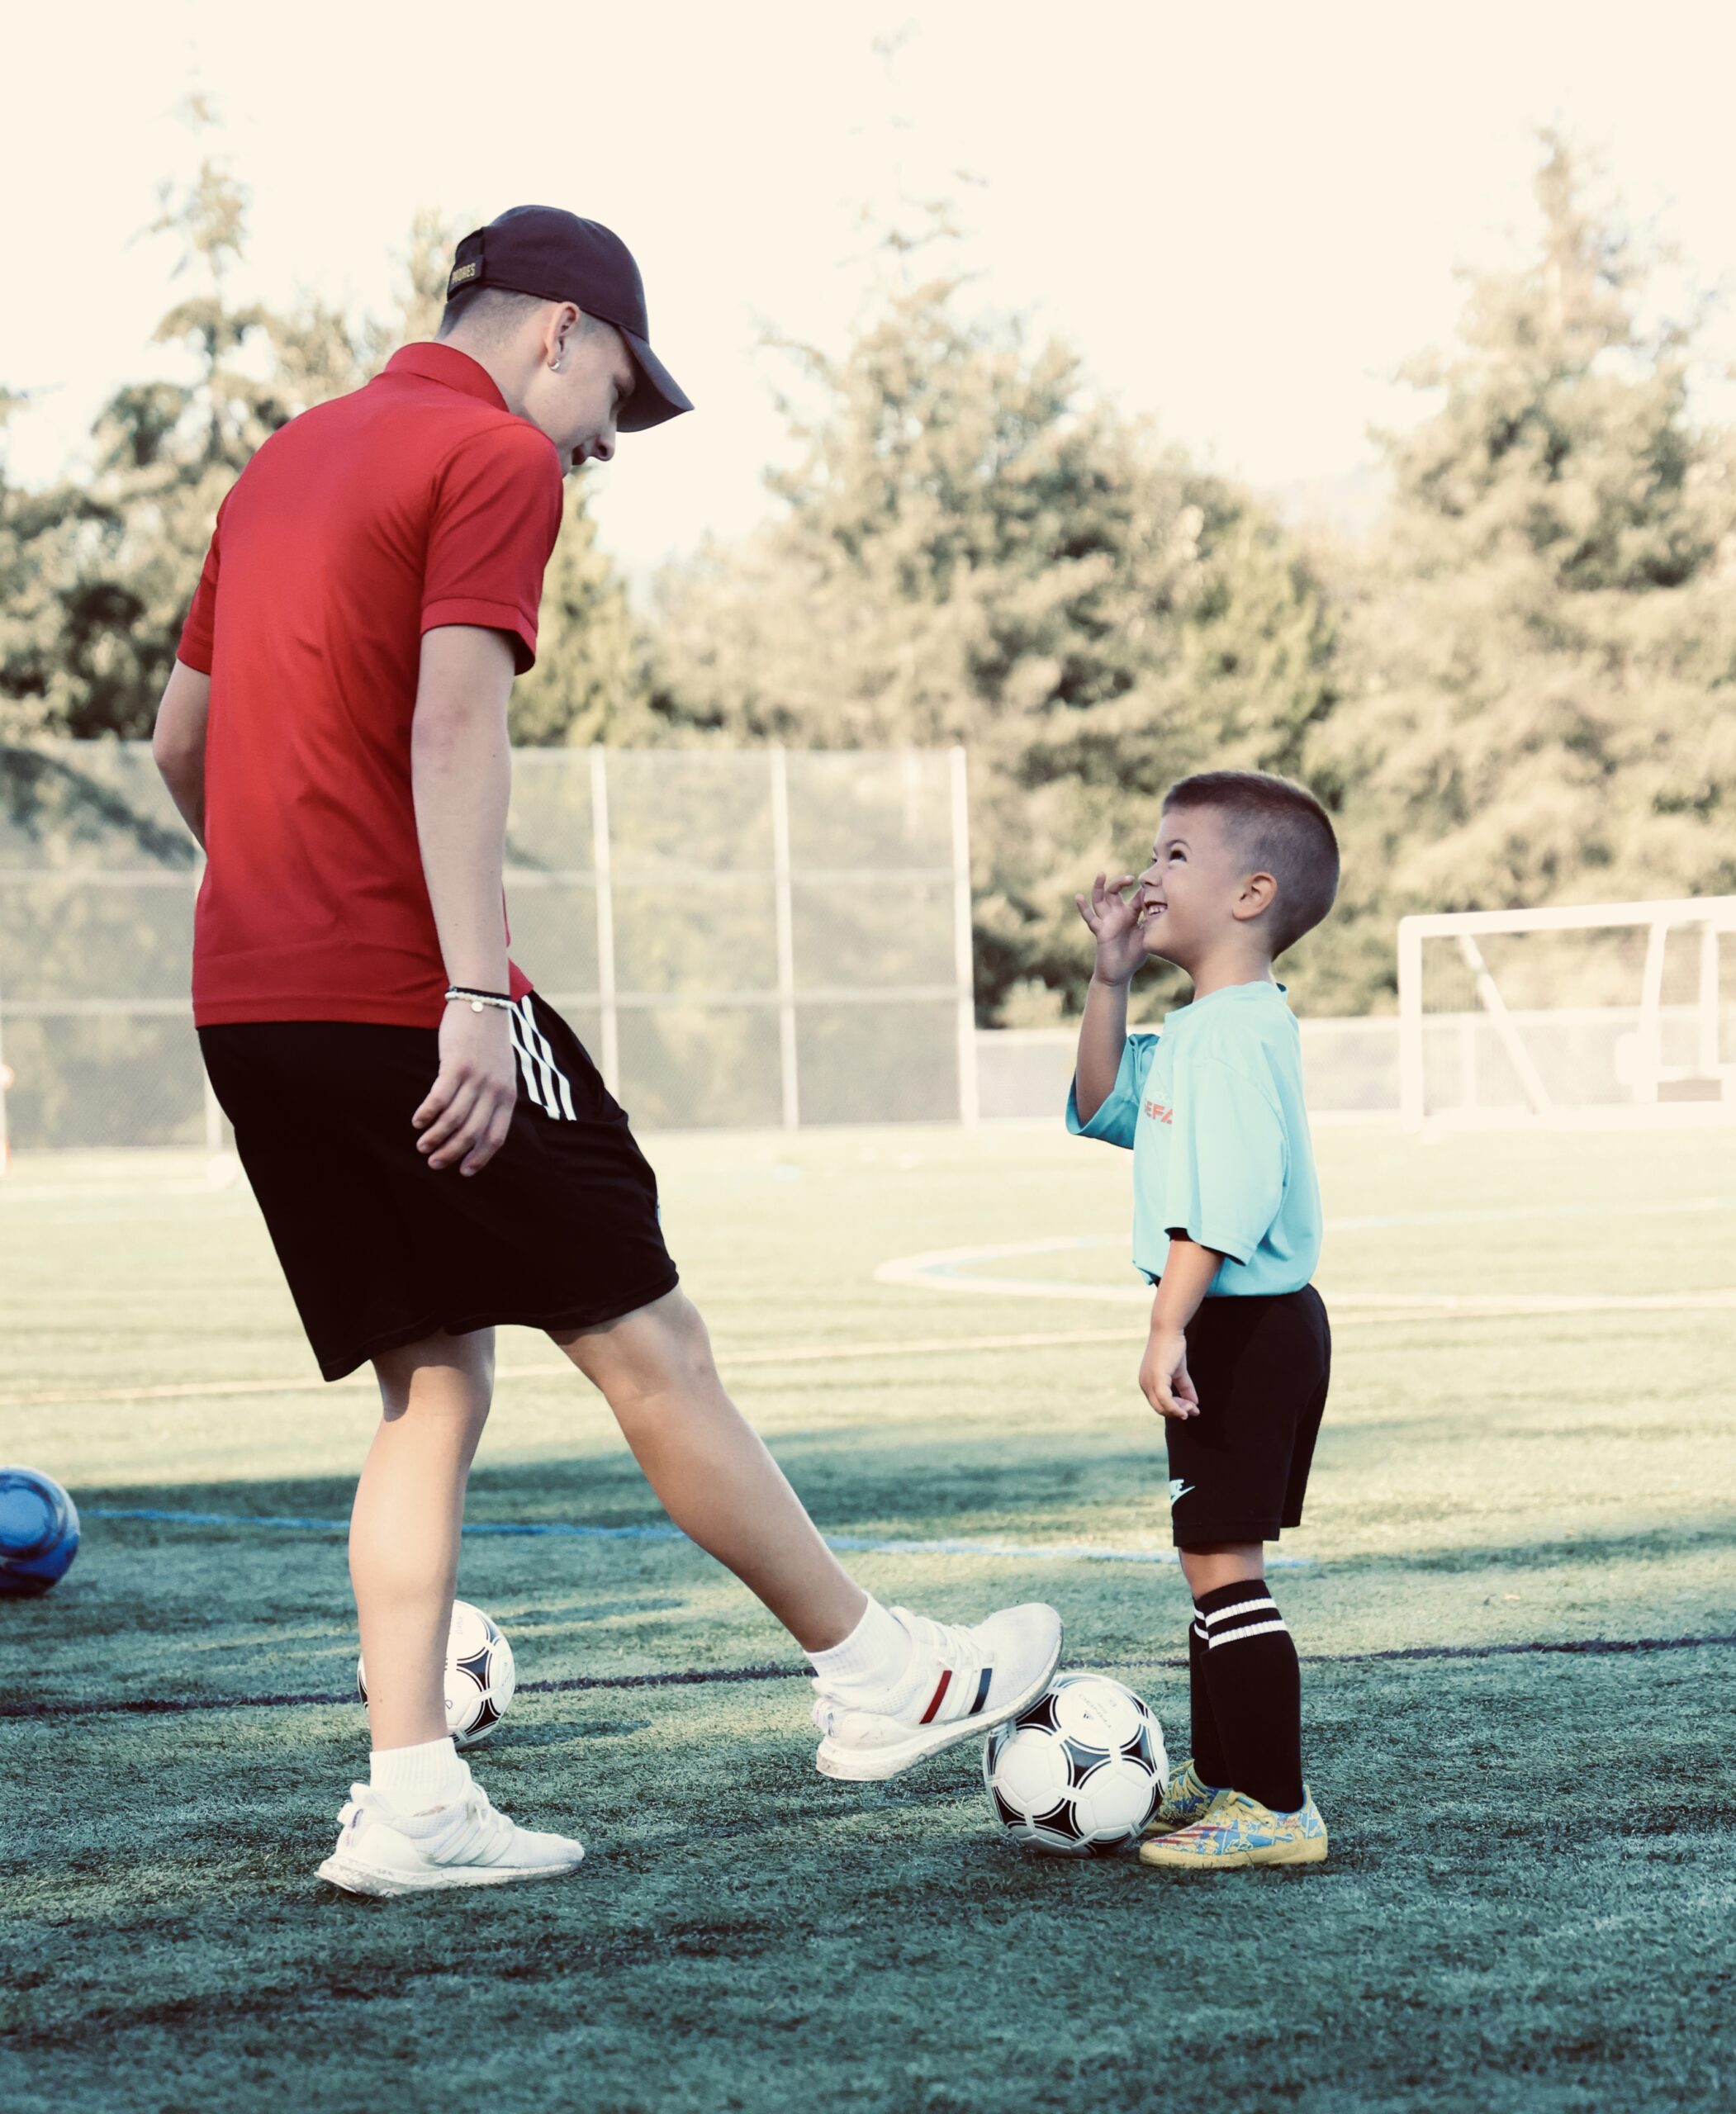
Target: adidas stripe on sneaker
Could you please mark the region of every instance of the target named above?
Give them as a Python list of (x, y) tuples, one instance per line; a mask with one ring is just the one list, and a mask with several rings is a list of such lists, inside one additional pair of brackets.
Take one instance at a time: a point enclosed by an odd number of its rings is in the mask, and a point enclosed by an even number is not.
[(1062, 1624), (1056, 1610), (1041, 1603), (1004, 1609), (973, 1627), (942, 1624), (899, 1608), (889, 1612), (908, 1635), (912, 1652), (904, 1673), (881, 1699), (866, 1696), (853, 1686), (847, 1694), (817, 1678), (813, 1720), (823, 1735), (816, 1761), (819, 1773), (844, 1781), (880, 1780), (897, 1775), (923, 1759), (984, 1733), (1041, 1696), (1059, 1664)]

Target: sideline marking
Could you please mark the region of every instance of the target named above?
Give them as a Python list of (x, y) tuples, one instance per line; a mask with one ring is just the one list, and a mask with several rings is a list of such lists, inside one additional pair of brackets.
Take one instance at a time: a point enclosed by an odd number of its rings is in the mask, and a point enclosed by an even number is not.
[[(1091, 1344), (1145, 1339), (1145, 1329), (1119, 1328), (865, 1342), (718, 1353), (720, 1368), (847, 1362), (856, 1359)], [(328, 1384), (315, 1374), (266, 1379), (203, 1382), (0, 1395), (0, 1409), (94, 1403), (374, 1388), (372, 1376), (360, 1372)], [(573, 1377), (578, 1371), (568, 1360), (498, 1367), (496, 1380)]]
[[(975, 1274), (970, 1266), (1003, 1259), (1082, 1251), (1112, 1244), (1102, 1236), (1070, 1235), (1016, 1243), (974, 1245), (892, 1258), (875, 1268), (876, 1282), (935, 1292), (1046, 1300), (1077, 1300), (1100, 1303), (1149, 1305), (1150, 1285), (1100, 1284)], [(1478, 1294), (1332, 1291), (1321, 1287), (1321, 1296), (1335, 1318), (1378, 1318), (1387, 1315), (1472, 1318), (1622, 1311), (1669, 1311), (1736, 1307), (1736, 1287), (1700, 1292), (1644, 1295), (1591, 1293)]]
[[(1736, 1633), (1666, 1638), (1543, 1640), (1476, 1645), (1392, 1647), (1366, 1652), (1300, 1654), (1303, 1664), (1350, 1666), (1392, 1661), (1472, 1660), (1515, 1655), (1616, 1656), (1658, 1651), (1736, 1647)], [(62, 1701), (0, 1701), (0, 1721), (99, 1714), (155, 1714), (358, 1704), (353, 1690), (255, 1695), (240, 1697), (71, 1699)], [(588, 1691), (769, 1681), (812, 1677), (810, 1667), (766, 1665), (746, 1667), (685, 1670), (633, 1675), (579, 1676), (519, 1683), (516, 1693), (548, 1695)], [(1112, 1660), (1107, 1663), (1124, 1671), (1179, 1671), (1188, 1667), (1185, 1657), (1149, 1661)]]
[[(1080, 1543), (1027, 1545), (958, 1538), (880, 1538), (846, 1535), (823, 1536), (835, 1551), (889, 1554), (968, 1556), (1014, 1561), (1093, 1561), (1143, 1564), (1175, 1564), (1179, 1560), (1174, 1548), (1126, 1549)], [(166, 1509), (80, 1506), (81, 1518), (115, 1521), (138, 1521), (184, 1526), (230, 1527), (344, 1534), (349, 1529), (348, 1519), (279, 1515), (254, 1515)], [(460, 1531), (468, 1536), (615, 1540), (688, 1541), (690, 1538), (670, 1524), (650, 1523), (609, 1526), (557, 1521), (517, 1523), (466, 1522)], [(1313, 1567), (1313, 1558), (1275, 1555), (1268, 1560), (1268, 1568)]]

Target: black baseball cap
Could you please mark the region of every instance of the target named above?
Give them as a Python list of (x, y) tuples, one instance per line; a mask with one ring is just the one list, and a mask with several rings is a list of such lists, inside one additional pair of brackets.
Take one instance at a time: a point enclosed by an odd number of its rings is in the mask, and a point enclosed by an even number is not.
[(510, 209), (459, 241), (448, 283), (447, 298), (472, 286), (491, 286), (551, 301), (568, 302), (619, 330), (632, 356), (638, 379), (616, 423), (620, 431), (643, 431), (694, 408), (689, 399), (651, 348), (643, 279), (627, 245), (607, 227), (559, 208), (522, 205)]

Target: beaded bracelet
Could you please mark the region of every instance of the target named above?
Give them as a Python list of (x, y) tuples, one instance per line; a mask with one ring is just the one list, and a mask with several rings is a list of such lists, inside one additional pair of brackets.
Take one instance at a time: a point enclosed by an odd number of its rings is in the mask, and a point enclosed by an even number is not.
[(486, 1006), (508, 1010), (516, 1010), (514, 1002), (508, 994), (474, 989), (464, 987), (451, 987), (444, 993), (445, 1002), (461, 1000), (467, 1002), (473, 1012), (481, 1013)]

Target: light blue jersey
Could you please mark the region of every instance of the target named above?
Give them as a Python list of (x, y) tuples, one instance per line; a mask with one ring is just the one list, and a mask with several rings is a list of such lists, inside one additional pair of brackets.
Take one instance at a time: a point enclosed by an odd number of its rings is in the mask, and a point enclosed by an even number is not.
[(1070, 1093), (1066, 1121), (1070, 1132), (1131, 1149), (1134, 1157), (1133, 1263), (1153, 1280), (1162, 1274), (1173, 1230), (1226, 1257), (1209, 1289), (1216, 1296), (1278, 1294), (1297, 1290), (1310, 1282), (1321, 1251), (1322, 1216), (1303, 1096), (1299, 1032), (1282, 985), (1259, 982), (1228, 987), (1168, 1014), (1160, 1033), (1136, 1032), (1127, 1036), (1113, 1089), (1088, 1124), (1079, 1121), (1075, 1089)]

